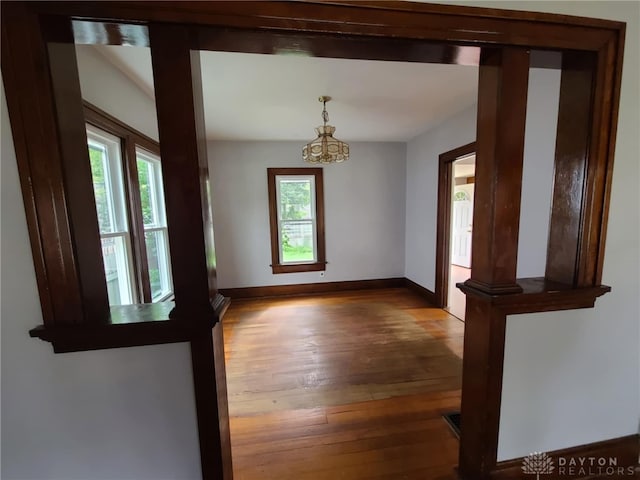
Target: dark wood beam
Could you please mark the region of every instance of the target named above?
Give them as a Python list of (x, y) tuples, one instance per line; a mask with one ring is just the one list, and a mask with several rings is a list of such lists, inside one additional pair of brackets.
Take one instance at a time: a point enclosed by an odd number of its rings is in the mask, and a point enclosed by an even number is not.
[(401, 38), (386, 38), (374, 36), (349, 36), (333, 34), (311, 34), (299, 32), (275, 31), (257, 31), (253, 30), (198, 28), (197, 41), (193, 46), (202, 50), (238, 52), (262, 54), (279, 54), (317, 57), (414, 62), (478, 66), (480, 56), (480, 47), (448, 44)]
[(597, 50), (606, 44), (609, 36), (605, 29), (616, 29), (621, 23), (601, 20), (564, 16), (560, 22), (557, 15), (527, 12), (391, 1), (387, 2), (311, 1), (298, 2), (282, 1), (256, 1), (176, 2), (33, 2), (38, 11), (61, 15), (69, 14), (77, 18), (127, 21), (136, 23), (150, 21), (278, 31), (297, 31), (303, 33), (327, 33), (394, 38), (410, 38), (467, 46), (512, 45), (536, 48)]
[(471, 278), (465, 283), (470, 287), (494, 294), (521, 292), (521, 288), (516, 283), (517, 252), (520, 215), (522, 175), (529, 68), (529, 54), (527, 50), (516, 48), (483, 50), (479, 76), (477, 137), (476, 146), (476, 162), (473, 229), (473, 250)]

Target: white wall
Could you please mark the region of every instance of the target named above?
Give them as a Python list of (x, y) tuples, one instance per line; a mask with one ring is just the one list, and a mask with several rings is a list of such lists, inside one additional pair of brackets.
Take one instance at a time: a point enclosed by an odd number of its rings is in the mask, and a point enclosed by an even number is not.
[(327, 266), (324, 278), (317, 272), (271, 274), (270, 237), (267, 186), (267, 167), (299, 167), (310, 166), (301, 160), (301, 144), (297, 142), (217, 142), (209, 142), (208, 150), (213, 200), (213, 214), (216, 238), (218, 286), (222, 288), (404, 277), (405, 144), (396, 143), (351, 143), (351, 158), (347, 162), (324, 166), (325, 231)]
[(556, 136), (561, 70), (546, 69), (530, 68), (523, 163), (523, 176), (519, 230), (517, 278), (538, 277), (544, 276), (548, 241), (554, 170), (555, 142)]
[(640, 311), (638, 299), (640, 280), (639, 161), (640, 102), (639, 91), (640, 4), (636, 2), (494, 2), (494, 7), (544, 11), (627, 21), (625, 52), (614, 170), (603, 277), (603, 283), (612, 286), (612, 292), (598, 300), (594, 309), (527, 315), (510, 316), (507, 322), (506, 345), (498, 459), (514, 458), (532, 452), (558, 449), (638, 433), (640, 421)]
[(439, 125), (417, 137), (407, 143), (406, 196), (405, 277), (434, 292), (435, 286), (436, 235), (439, 155), (445, 152), (474, 141), (476, 137), (476, 116), (477, 106), (473, 106), (444, 121)]
[[(523, 167), (523, 183), (521, 199), (520, 230), (517, 271), (518, 278), (544, 276), (553, 176), (553, 165), (557, 119), (560, 73), (557, 69), (530, 69)], [(435, 286), (436, 231), (439, 155), (445, 152), (474, 141), (476, 136), (476, 108), (475, 104), (408, 142), (407, 146), (406, 255), (406, 277), (434, 292)]]
[[(155, 104), (155, 100), (105, 58), (95, 47), (86, 45), (77, 45), (76, 50), (82, 93), (84, 99), (153, 139), (158, 140), (158, 131)], [(118, 48), (139, 48), (143, 51), (142, 47), (127, 47)]]
[(2, 478), (8, 480), (82, 480), (201, 479), (189, 346), (185, 343), (54, 355), (50, 344), (29, 337), (28, 330), (42, 323), (42, 319), (4, 91), (2, 87), (1, 214), (1, 312)]

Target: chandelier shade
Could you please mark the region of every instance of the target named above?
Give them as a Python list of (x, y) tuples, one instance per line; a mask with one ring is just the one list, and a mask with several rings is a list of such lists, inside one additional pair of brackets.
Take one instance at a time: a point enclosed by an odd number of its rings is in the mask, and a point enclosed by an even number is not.
[(328, 120), (328, 114), (326, 110), (326, 102), (331, 100), (331, 97), (323, 96), (318, 99), (323, 103), (323, 109), (322, 116), (324, 124), (315, 129), (317, 138), (305, 145), (302, 150), (302, 155), (305, 162), (312, 163), (339, 163), (349, 159), (349, 145), (333, 137), (336, 127), (327, 124)]

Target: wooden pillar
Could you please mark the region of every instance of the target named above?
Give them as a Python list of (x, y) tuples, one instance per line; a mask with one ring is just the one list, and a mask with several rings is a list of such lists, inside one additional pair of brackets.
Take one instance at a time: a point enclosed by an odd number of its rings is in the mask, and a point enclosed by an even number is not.
[(24, 2), (2, 3), (2, 67), (3, 79), (8, 92), (7, 99), (18, 163), (45, 325), (52, 326), (102, 323), (110, 314), (100, 246), (97, 218), (93, 194), (78, 72), (70, 18), (37, 17)]
[(215, 294), (215, 272), (209, 269), (208, 259), (213, 255), (206, 239), (213, 236), (204, 229), (212, 225), (205, 223), (203, 212), (209, 209), (207, 194), (203, 187), (208, 175), (206, 152), (206, 146), (201, 146), (203, 126), (194, 103), (199, 102), (201, 110), (201, 81), (198, 62), (192, 63), (188, 30), (184, 27), (152, 24), (149, 31), (162, 162), (162, 167), (176, 307), (173, 316), (187, 319), (194, 315), (208, 315), (213, 319), (214, 313), (210, 300)]
[(179, 25), (151, 24), (149, 30), (162, 161), (162, 166), (176, 306), (171, 317), (193, 324), (196, 333), (191, 341), (192, 362), (203, 479), (232, 479), (230, 440), (228, 426), (228, 413), (225, 385), (222, 327), (212, 301), (217, 295), (215, 279), (215, 261), (209, 196), (206, 145), (205, 137), (199, 52), (192, 52), (188, 28)]
[(516, 293), (522, 291), (516, 282), (517, 248), (520, 210), (524, 138), (529, 67), (529, 52), (520, 48), (500, 48), (482, 50), (479, 78), (476, 162), (476, 182), (474, 202), (472, 274), (466, 284), (470, 287), (492, 294)]
[(496, 465), (502, 383), (506, 315), (483, 299), (467, 294), (466, 298), (464, 350), (463, 355), (463, 379), (461, 413), (461, 430), (459, 462), (460, 477), (464, 480), (485, 480)]
[(529, 69), (529, 52), (518, 47), (482, 50), (479, 79), (473, 243), (471, 279), (464, 283), (467, 294), (461, 416), (462, 433), (460, 446), (459, 473), (464, 480), (485, 480), (496, 465), (506, 315), (491, 303), (491, 296), (522, 292), (516, 281), (517, 253), (526, 109)]
[(84, 113), (74, 38), (70, 19), (59, 17), (48, 17), (45, 22), (47, 35), (47, 47), (49, 59), (49, 67), (56, 112), (68, 209), (75, 250), (84, 314), (84, 324), (101, 323), (107, 320), (110, 313), (106, 281), (104, 271), (96, 207), (94, 197), (92, 176), (88, 151)]
[(591, 138), (592, 110), (595, 82), (596, 55), (590, 52), (563, 52), (555, 160), (555, 173), (545, 279), (578, 287), (592, 285), (594, 279), (585, 274), (584, 255), (580, 255), (588, 239), (582, 233), (585, 198), (585, 183)]

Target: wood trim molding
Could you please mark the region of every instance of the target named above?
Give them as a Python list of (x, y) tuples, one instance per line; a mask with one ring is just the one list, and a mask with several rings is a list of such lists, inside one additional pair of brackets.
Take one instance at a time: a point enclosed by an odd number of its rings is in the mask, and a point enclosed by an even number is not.
[(86, 122), (103, 129), (120, 137), (134, 136), (134, 143), (147, 150), (159, 156), (161, 155), (159, 142), (157, 141), (96, 106), (85, 100), (83, 100), (84, 113)]
[[(326, 265), (324, 206), (324, 191), (323, 168), (267, 168), (268, 192), (271, 258), (272, 274), (318, 271), (325, 271)], [(314, 176), (315, 183), (316, 231), (316, 262), (310, 263), (286, 264), (280, 263), (280, 239), (278, 233), (278, 213), (276, 179), (277, 175), (289, 175)]]
[(406, 278), (389, 278), (383, 279), (329, 282), (300, 284), (266, 286), (254, 287), (232, 288), (223, 288), (219, 290), (221, 294), (232, 299), (289, 296), (304, 295), (370, 289), (397, 288), (406, 286)]
[[(554, 472), (542, 476), (546, 480), (565, 480), (569, 478), (579, 480), (613, 478), (617, 479), (628, 478), (637, 478), (639, 470), (638, 459), (640, 452), (640, 435), (630, 435), (628, 436), (547, 452), (554, 464)], [(531, 480), (533, 476), (522, 471), (524, 457), (511, 460), (500, 462), (499, 461), (489, 477), (493, 480), (510, 480), (514, 479)], [(602, 467), (597, 465), (598, 459), (605, 459), (606, 465)], [(607, 471), (612, 460), (617, 463), (612, 470)], [(590, 459), (594, 459), (596, 465), (590, 466)]]
[(438, 192), (436, 237), (436, 261), (434, 305), (442, 308), (446, 306), (448, 295), (449, 267), (450, 263), (450, 247), (451, 202), (451, 191), (453, 179), (453, 161), (476, 151), (476, 142), (472, 142), (443, 153), (439, 157)]
[(517, 279), (516, 283), (523, 289), (521, 293), (505, 295), (497, 294), (489, 294), (482, 290), (477, 289), (465, 282), (456, 285), (467, 295), (478, 298), (490, 304), (505, 314), (517, 314), (587, 308), (592, 308), (597, 298), (610, 291), (611, 287), (603, 285), (591, 287), (575, 288), (570, 285), (563, 284), (547, 280), (543, 277)]
[(428, 302), (432, 304), (436, 307), (442, 308), (438, 303), (438, 299), (436, 294), (430, 290), (407, 278), (404, 278), (405, 284), (406, 287), (412, 290), (418, 294), (424, 297)]
[(227, 288), (220, 289), (221, 294), (232, 299), (272, 297), (282, 297), (302, 295), (330, 293), (332, 292), (362, 290), (377, 289), (398, 288), (407, 287), (423, 297), (430, 303), (436, 306), (436, 298), (434, 292), (407, 278), (399, 277), (395, 278), (365, 280), (330, 282), (299, 284), (264, 286), (257, 287)]

